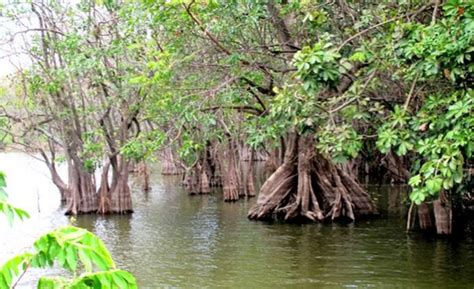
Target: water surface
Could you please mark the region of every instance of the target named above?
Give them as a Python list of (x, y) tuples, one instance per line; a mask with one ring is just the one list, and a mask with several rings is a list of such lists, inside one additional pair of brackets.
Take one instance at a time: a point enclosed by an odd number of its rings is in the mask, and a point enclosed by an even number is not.
[[(152, 191), (145, 193), (140, 191), (139, 180), (132, 180), (135, 212), (132, 216), (80, 216), (72, 223), (91, 230), (103, 239), (119, 267), (134, 272), (141, 288), (366, 288), (474, 288), (474, 240), (468, 235), (456, 240), (439, 239), (404, 233), (404, 210), (401, 204), (405, 196), (403, 188), (387, 186), (368, 188), (377, 200), (382, 214), (381, 218), (348, 224), (305, 224), (301, 225), (247, 221), (246, 214), (255, 200), (224, 203), (218, 192), (207, 196), (188, 196), (179, 185), (179, 177), (162, 177), (159, 173), (152, 174)], [(60, 210), (57, 190), (50, 184), (45, 167), (29, 157), (19, 154), (0, 154), (0, 170), (7, 171), (10, 194), (14, 203), (27, 209), (32, 213), (32, 219), (9, 228), (4, 222), (0, 224), (0, 262), (28, 247), (35, 238), (53, 228), (71, 222)], [(32, 288), (34, 281), (42, 272), (32, 272), (22, 288)], [(48, 274), (59, 273), (51, 269)]]

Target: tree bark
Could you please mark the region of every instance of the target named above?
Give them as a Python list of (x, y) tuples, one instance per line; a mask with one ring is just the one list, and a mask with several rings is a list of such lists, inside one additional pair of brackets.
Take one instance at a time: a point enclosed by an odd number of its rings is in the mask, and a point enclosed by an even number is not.
[(341, 166), (336, 165), (326, 159), (315, 151), (313, 139), (309, 137), (292, 134), (289, 138), (284, 162), (264, 184), (261, 189), (256, 205), (250, 211), (248, 215), (250, 219), (260, 220), (272, 218), (282, 218), (287, 221), (294, 220), (322, 221), (326, 219), (334, 220), (341, 218), (346, 218), (352, 220), (359, 216), (371, 215), (376, 213), (376, 209), (370, 197), (359, 184), (354, 176), (350, 174)]
[(438, 199), (433, 202), (434, 213), (437, 233), (439, 235), (450, 235), (452, 232), (453, 219), (452, 204), (448, 198), (447, 194), (443, 191)]
[(246, 180), (246, 186), (245, 190), (247, 198), (248, 197), (253, 197), (255, 196), (255, 192), (254, 173), (254, 165), (255, 151), (254, 149), (250, 149), (250, 157), (248, 162), (248, 166)]
[(418, 211), (419, 225), (421, 230), (428, 230), (432, 229), (433, 225), (431, 217), (430, 210), (428, 204), (424, 203), (423, 203), (418, 206)]
[(238, 172), (237, 167), (235, 154), (239, 152), (236, 151), (236, 146), (233, 139), (229, 139), (228, 144), (227, 143), (228, 148), (226, 150), (225, 148), (221, 150), (219, 158), (222, 183), (223, 187), (224, 201), (236, 201), (239, 199), (241, 186), (240, 185)]

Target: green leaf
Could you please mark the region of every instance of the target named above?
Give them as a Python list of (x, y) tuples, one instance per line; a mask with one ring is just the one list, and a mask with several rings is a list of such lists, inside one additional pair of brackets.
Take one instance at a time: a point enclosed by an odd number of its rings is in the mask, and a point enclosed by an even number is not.
[(77, 266), (77, 254), (75, 248), (71, 246), (67, 246), (69, 247), (66, 247), (66, 258), (68, 266), (70, 269), (70, 270), (74, 272), (76, 270)]
[(409, 183), (410, 186), (415, 187), (419, 185), (420, 185), (421, 181), (421, 175), (417, 174), (419, 175), (416, 175), (410, 178)]
[(426, 182), (426, 186), (429, 191), (430, 194), (433, 195), (439, 193), (442, 187), (443, 181), (443, 179), (439, 178), (431, 178), (433, 179), (428, 179)]

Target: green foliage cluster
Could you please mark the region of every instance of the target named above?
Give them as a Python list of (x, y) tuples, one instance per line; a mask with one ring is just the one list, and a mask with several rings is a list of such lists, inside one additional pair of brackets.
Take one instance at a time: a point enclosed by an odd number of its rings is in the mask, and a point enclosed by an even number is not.
[(7, 199), (8, 197), (7, 193), (5, 189), (7, 184), (6, 183), (6, 178), (4, 173), (0, 171), (0, 213), (5, 215), (6, 216), (9, 223), (12, 224), (15, 218), (18, 218), (22, 220), (25, 219), (29, 218), (29, 214), (25, 211), (21, 209), (15, 207), (9, 203)]
[(430, 95), (416, 116), (409, 115), (398, 106), (388, 122), (380, 128), (378, 145), (383, 152), (394, 149), (398, 155), (404, 155), (411, 151), (420, 157), (415, 168), (415, 174), (409, 182), (413, 189), (410, 197), (417, 205), (428, 199), (437, 197), (441, 190), (450, 190), (454, 188), (456, 192), (467, 192), (461, 184), (468, 176), (468, 172), (464, 170), (467, 161), (473, 158), (474, 144), (474, 119), (473, 115), (474, 99), (474, 93), (471, 89), (464, 91), (457, 91), (448, 96), (442, 95)]
[[(85, 272), (71, 280), (61, 277), (56, 278), (42, 277), (38, 283), (38, 288), (47, 289), (53, 289), (66, 288), (70, 289), (89, 288), (137, 288), (135, 278), (129, 273), (125, 271), (115, 269), (115, 265), (108, 251), (100, 239), (86, 230), (70, 226), (66, 226), (55, 230), (39, 238), (34, 244), (35, 251), (32, 253), (23, 253), (12, 258), (1, 267), (0, 273), (0, 284), (5, 288), (10, 288), (16, 278), (20, 276), (30, 268), (49, 268), (56, 264), (63, 268), (75, 273), (78, 271), (79, 264), (83, 267)], [(92, 270), (97, 266), (98, 272)]]
[(385, 124), (380, 127), (377, 145), (383, 153), (393, 149), (399, 155), (413, 154), (417, 160), (413, 169), (414, 174), (409, 181), (412, 191), (409, 198), (417, 204), (437, 197), (442, 190), (456, 194), (469, 191), (463, 184), (469, 175), (467, 165), (473, 158), (474, 136), (474, 118), (473, 114), (474, 100), (473, 84), (474, 64), (472, 60), (474, 49), (474, 3), (467, 1), (450, 0), (443, 7), (445, 17), (435, 23), (414, 25), (410, 23), (403, 26), (405, 36), (395, 51), (400, 57), (401, 72), (408, 81), (419, 82), (426, 86), (432, 87), (421, 102), (421, 106), (415, 113), (405, 107), (397, 106)]
[(336, 87), (338, 83), (340, 74), (340, 69), (339, 60), (341, 57), (337, 49), (332, 42), (326, 41), (321, 41), (316, 43), (313, 47), (306, 46), (296, 53), (293, 59), (294, 64), (297, 69), (296, 77), (302, 82), (303, 87), (307, 92), (312, 93), (319, 91), (323, 86)]
[[(66, 226), (49, 232), (33, 243), (34, 251), (16, 255), (0, 267), (0, 288), (13, 288), (21, 277), (31, 268), (50, 268), (56, 265), (69, 271), (75, 276), (71, 279), (60, 277), (41, 277), (38, 283), (37, 289), (55, 289), (118, 288), (138, 288), (135, 277), (127, 271), (117, 269), (108, 250), (99, 238), (87, 230), (71, 226)], [(0, 213), (4, 214), (11, 224), (15, 216), (21, 219), (29, 218), (28, 213), (7, 203), (5, 189), (6, 185), (4, 173), (0, 173)], [(77, 275), (81, 271), (85, 272)]]
[[(70, 280), (62, 277), (53, 278), (49, 277), (44, 277), (40, 278), (37, 288), (46, 289), (63, 289), (98, 288), (137, 288), (136, 281), (132, 274), (126, 271), (115, 269), (115, 265), (108, 251), (100, 239), (86, 230), (70, 226), (66, 226), (55, 230), (39, 238), (34, 244), (35, 252), (31, 253), (23, 253), (12, 258), (3, 265), (0, 269), (0, 284), (2, 288), (10, 288), (14, 283), (13, 281), (24, 274), (29, 268), (49, 268), (54, 266), (55, 264), (74, 273), (78, 271), (79, 263), (84, 269), (84, 273)], [(97, 267), (99, 271), (94, 272), (93, 267)]]

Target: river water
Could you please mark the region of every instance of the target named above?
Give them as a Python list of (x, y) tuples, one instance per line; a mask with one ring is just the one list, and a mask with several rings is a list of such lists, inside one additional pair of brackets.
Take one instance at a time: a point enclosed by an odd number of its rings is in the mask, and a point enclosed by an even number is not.
[[(405, 232), (404, 210), (401, 204), (405, 195), (403, 188), (390, 186), (370, 186), (369, 190), (376, 200), (382, 213), (380, 218), (348, 224), (291, 224), (256, 222), (247, 220), (246, 213), (256, 200), (246, 200), (233, 203), (224, 203), (218, 192), (205, 196), (188, 196), (179, 185), (179, 178), (162, 176), (155, 172), (151, 178), (152, 189), (149, 193), (140, 192), (139, 180), (132, 180), (135, 213), (130, 216), (81, 216), (72, 219), (63, 215), (60, 208), (58, 192), (50, 182), (45, 165), (25, 155), (13, 153), (0, 154), (0, 169), (8, 174), (8, 189), (13, 203), (28, 210), (32, 216), (30, 220), (18, 222), (11, 228), (0, 217), (0, 264), (16, 253), (29, 249), (32, 242), (39, 236), (56, 227), (70, 223), (90, 230), (102, 238), (112, 254), (119, 268), (128, 270), (135, 274), (141, 288), (391, 288), (474, 288), (474, 236), (466, 235), (456, 239), (440, 239)], [(32, 271), (19, 288), (33, 288), (35, 280), (41, 275), (62, 274), (57, 269), (46, 271)]]

